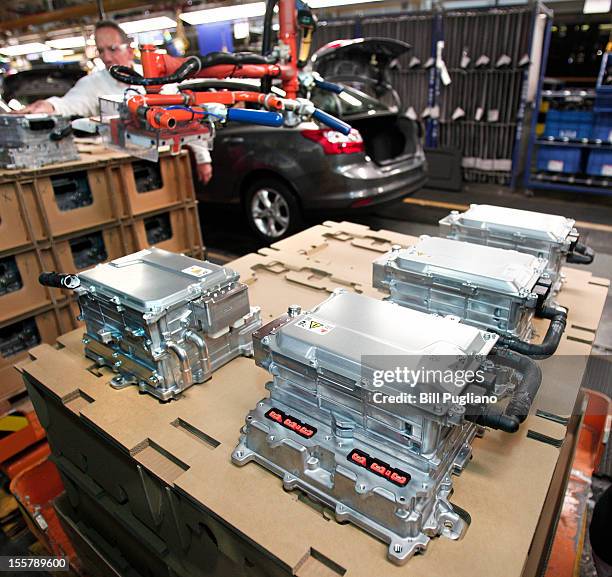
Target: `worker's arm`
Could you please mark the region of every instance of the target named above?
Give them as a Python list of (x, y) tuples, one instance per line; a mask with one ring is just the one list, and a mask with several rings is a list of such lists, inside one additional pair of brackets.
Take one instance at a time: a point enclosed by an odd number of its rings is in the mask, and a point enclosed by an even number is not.
[(63, 97), (51, 97), (45, 100), (38, 100), (18, 112), (21, 113), (53, 113), (65, 116), (73, 116), (86, 117), (98, 114), (98, 99), (100, 92), (97, 86), (99, 79), (92, 75), (81, 77), (77, 82)]
[(74, 86), (62, 97), (51, 97), (45, 100), (52, 105), (56, 113), (65, 116), (71, 116), (88, 117), (98, 114), (99, 108), (99, 104), (98, 100), (100, 93), (96, 85), (97, 75), (90, 75), (80, 78)]
[(198, 177), (203, 184), (207, 184), (212, 177), (212, 168), (210, 152), (206, 143), (195, 142), (188, 145), (191, 149), (194, 155)]
[(33, 103), (14, 112), (20, 114), (25, 114), (44, 113), (51, 114), (55, 112), (53, 105), (46, 100), (38, 100)]

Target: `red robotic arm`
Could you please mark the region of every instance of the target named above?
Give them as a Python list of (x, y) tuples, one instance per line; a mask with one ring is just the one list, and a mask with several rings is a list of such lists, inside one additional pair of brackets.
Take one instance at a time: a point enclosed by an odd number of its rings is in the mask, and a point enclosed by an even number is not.
[[(281, 79), (283, 88), (288, 98), (292, 99), (297, 97), (299, 85), (298, 78), (297, 29), (296, 19), (297, 15), (295, 0), (279, 0), (279, 20), (280, 24), (279, 39), (283, 47), (283, 55), (278, 63), (267, 63), (221, 64), (199, 68), (195, 73), (190, 75), (191, 78), (255, 78), (272, 77)], [(169, 77), (193, 57), (183, 58), (175, 57), (157, 52), (153, 45), (142, 45), (141, 50), (141, 60), (145, 79), (149, 79)], [(148, 85), (147, 92), (158, 92), (161, 85)]]
[[(144, 73), (142, 77), (132, 69), (122, 66), (112, 66), (110, 72), (113, 77), (125, 83), (144, 87), (147, 94), (126, 95), (125, 101), (118, 106), (118, 114), (110, 120), (112, 142), (136, 152), (141, 148), (158, 150), (159, 146), (169, 146), (176, 152), (189, 141), (209, 139), (216, 123), (227, 121), (244, 122), (272, 127), (293, 126), (304, 120), (316, 120), (347, 136), (351, 129), (349, 125), (317, 108), (308, 100), (298, 97), (299, 84), (298, 71), (298, 14), (295, 0), (268, 0), (265, 29), (270, 33), (272, 26), (272, 9), (278, 2), (280, 27), (278, 42), (273, 51), (268, 38), (264, 55), (249, 53), (211, 53), (203, 56), (175, 57), (159, 52), (151, 45), (141, 46), (141, 59)], [(226, 91), (204, 92), (191, 91), (186, 87), (177, 94), (158, 94), (163, 85), (181, 82), (190, 78), (262, 78), (262, 88), (269, 92), (270, 87), (264, 79), (279, 78), (287, 98), (279, 98), (271, 93), (243, 91)], [(241, 102), (260, 103), (265, 110), (244, 109), (232, 106)]]

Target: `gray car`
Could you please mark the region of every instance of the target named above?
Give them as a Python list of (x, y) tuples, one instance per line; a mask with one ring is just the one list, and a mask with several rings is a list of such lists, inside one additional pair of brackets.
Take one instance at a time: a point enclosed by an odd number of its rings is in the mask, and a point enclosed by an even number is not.
[[(216, 135), (213, 153), (213, 179), (200, 191), (200, 199), (205, 202), (240, 204), (254, 233), (264, 242), (273, 242), (297, 230), (304, 216), (310, 212), (327, 213), (338, 210), (347, 211), (362, 209), (401, 198), (420, 189), (425, 183), (425, 159), (421, 143), (420, 125), (397, 111), (399, 106), (388, 104), (355, 88), (345, 85), (345, 90), (340, 94), (314, 89), (310, 96), (316, 106), (348, 122), (354, 129), (348, 137), (311, 123), (303, 123), (293, 128), (276, 129), (258, 126), (230, 124)], [(238, 81), (211, 81), (198, 82), (198, 88), (248, 90), (254, 87)]]

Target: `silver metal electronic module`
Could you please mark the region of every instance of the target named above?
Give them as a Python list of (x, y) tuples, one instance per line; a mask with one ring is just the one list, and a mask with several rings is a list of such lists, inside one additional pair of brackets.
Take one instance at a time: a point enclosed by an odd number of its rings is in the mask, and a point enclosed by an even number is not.
[(26, 168), (35, 168), (49, 164), (74, 160), (78, 160), (79, 156), (72, 136), (70, 119), (58, 115), (38, 114), (0, 114), (0, 167), (9, 169)]
[(118, 373), (111, 383), (118, 388), (132, 384), (163, 400), (171, 399), (195, 383), (202, 383), (211, 377), (213, 371), (237, 356), (252, 356), (251, 333), (261, 325), (258, 308), (249, 307), (247, 286), (239, 282), (239, 275), (231, 269), (155, 248), (151, 248), (97, 266), (76, 276), (51, 273), (41, 275), (41, 282), (46, 285), (73, 288), (78, 295), (82, 318), (86, 326), (84, 341), (86, 355), (101, 365), (108, 365)]
[[(542, 379), (538, 366), (526, 357), (506, 350), (493, 354), (497, 335), (460, 323), (458, 319), (427, 314), (357, 294), (339, 291), (306, 314), (295, 304), (286, 314), (252, 334), (256, 363), (270, 372), (269, 393), (247, 416), (240, 440), (231, 458), (239, 466), (254, 461), (281, 477), (285, 489), (299, 489), (313, 500), (332, 508), (338, 521), (349, 521), (389, 544), (388, 558), (399, 565), (427, 546), (431, 537), (442, 535), (452, 539), (461, 538), (469, 524), (469, 515), (450, 504), (453, 474), (459, 474), (471, 458), (471, 442), (483, 424), (514, 433), (525, 418)], [(466, 375), (466, 379), (444, 384), (441, 374)], [(487, 403), (482, 399), (498, 400), (508, 397), (509, 403)], [(424, 376), (436, 374), (435, 384)]]
[(546, 271), (550, 276), (553, 284), (551, 296), (560, 289), (563, 281), (561, 267), (564, 261), (574, 264), (588, 264), (593, 261), (594, 253), (591, 248), (579, 242), (579, 235), (574, 226), (576, 220), (560, 216), (489, 205), (480, 205), (472, 204), (468, 210), (462, 213), (454, 211), (439, 221), (440, 236), (473, 243), (520, 251), (547, 260), (548, 264)]
[(422, 235), (416, 244), (405, 249), (395, 247), (373, 263), (373, 287), (390, 291), (390, 299), (398, 304), (426, 312), (457, 316), (469, 324), (526, 341), (532, 337), (531, 321), (535, 311), (542, 306), (548, 297), (551, 286), (545, 259), (512, 250), (507, 250)]

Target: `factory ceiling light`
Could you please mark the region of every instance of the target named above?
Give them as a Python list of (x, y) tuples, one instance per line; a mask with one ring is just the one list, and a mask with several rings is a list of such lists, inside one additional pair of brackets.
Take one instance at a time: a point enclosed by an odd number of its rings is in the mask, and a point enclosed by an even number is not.
[(49, 50), (49, 46), (45, 44), (37, 42), (32, 43), (20, 44), (6, 46), (0, 49), (0, 54), (11, 57), (12, 56), (21, 56), (30, 54), (43, 52)]
[(86, 46), (86, 41), (84, 36), (80, 35), (81, 36), (76, 36), (63, 38), (59, 38), (47, 41), (46, 44), (51, 47), (55, 49), (67, 49), (80, 48)]
[(587, 14), (600, 13), (607, 13), (611, 10), (612, 4), (612, 0), (585, 0), (583, 9), (583, 13)]
[(184, 12), (179, 16), (184, 22), (193, 25), (240, 19), (263, 16), (265, 13), (265, 2), (257, 2), (253, 3), (229, 6), (200, 10), (189, 12)]
[(134, 34), (154, 31), (175, 28), (176, 26), (176, 21), (166, 16), (161, 16), (150, 18), (137, 20), (119, 23), (119, 26), (123, 29), (126, 34)]
[(340, 6), (356, 4), (362, 4), (364, 3), (379, 2), (383, 0), (312, 0), (308, 2), (308, 3), (311, 8), (315, 9), (320, 8), (324, 8)]

